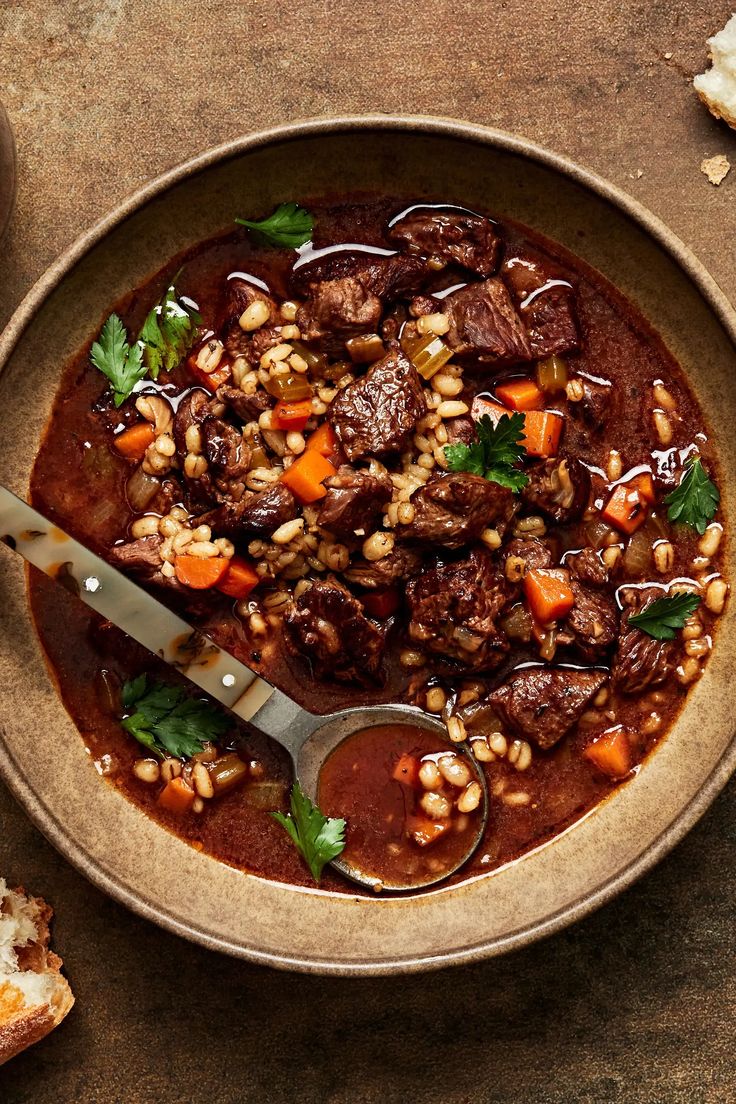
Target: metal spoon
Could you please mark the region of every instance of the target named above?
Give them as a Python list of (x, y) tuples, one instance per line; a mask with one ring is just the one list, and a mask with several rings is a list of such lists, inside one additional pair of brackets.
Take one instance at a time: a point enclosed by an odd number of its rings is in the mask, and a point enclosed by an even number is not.
[[(38, 569), (74, 591), (80, 599), (241, 718), (281, 744), (291, 755), (295, 773), (305, 793), (316, 802), (320, 771), (331, 752), (347, 737), (365, 728), (386, 724), (410, 724), (432, 731), (446, 744), (447, 732), (440, 720), (408, 704), (390, 704), (355, 707), (324, 716), (310, 713), (175, 614), (123, 574), (82, 545), (4, 487), (0, 486), (0, 539)], [(464, 864), (480, 843), (487, 822), (488, 797), (484, 774), (465, 744), (454, 744), (453, 749), (462, 753), (482, 789), (482, 800), (476, 815), (477, 829), (465, 853), (451, 868), (428, 874), (419, 881), (403, 884), (361, 871), (340, 857), (331, 864), (349, 879), (371, 888), (398, 891), (412, 890), (442, 881)]]

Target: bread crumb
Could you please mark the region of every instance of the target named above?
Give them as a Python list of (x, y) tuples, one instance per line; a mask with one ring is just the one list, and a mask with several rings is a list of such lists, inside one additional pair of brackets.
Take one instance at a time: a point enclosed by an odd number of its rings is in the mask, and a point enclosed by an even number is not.
[(712, 66), (706, 73), (697, 75), (693, 80), (693, 84), (700, 97), (714, 116), (723, 120), (736, 130), (736, 12), (724, 28), (708, 41)]
[(671, 60), (673, 56), (672, 52), (666, 52), (664, 55), (665, 60)]
[(700, 170), (706, 175), (711, 184), (717, 186), (721, 184), (730, 171), (731, 165), (723, 153), (701, 161)]

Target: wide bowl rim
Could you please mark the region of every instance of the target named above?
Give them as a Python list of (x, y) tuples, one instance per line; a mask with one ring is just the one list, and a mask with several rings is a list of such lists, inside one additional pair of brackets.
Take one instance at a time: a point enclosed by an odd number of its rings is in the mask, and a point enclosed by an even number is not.
[[(569, 159), (520, 136), (478, 124), (441, 116), (375, 114), (316, 117), (271, 127), (235, 138), (185, 160), (134, 191), (71, 243), (30, 288), (0, 334), (0, 373), (37, 312), (76, 264), (125, 219), (180, 182), (208, 168), (267, 145), (322, 135), (368, 130), (401, 131), (469, 141), (517, 155), (558, 172), (612, 204), (654, 239), (694, 284), (736, 348), (736, 310), (693, 252), (654, 214), (614, 184)], [(268, 952), (229, 941), (174, 916), (141, 897), (130, 885), (106, 871), (88, 852), (83, 843), (67, 835), (41, 797), (29, 785), (0, 740), (0, 775), (33, 823), (55, 847), (92, 884), (139, 915), (190, 941), (261, 965), (322, 975), (369, 976), (414, 973), (483, 959), (520, 948), (583, 918), (631, 885), (675, 847), (710, 806), (736, 769), (736, 738), (732, 741), (702, 786), (659, 837), (626, 866), (589, 893), (533, 925), (494, 941), (432, 955), (381, 962), (331, 962)]]

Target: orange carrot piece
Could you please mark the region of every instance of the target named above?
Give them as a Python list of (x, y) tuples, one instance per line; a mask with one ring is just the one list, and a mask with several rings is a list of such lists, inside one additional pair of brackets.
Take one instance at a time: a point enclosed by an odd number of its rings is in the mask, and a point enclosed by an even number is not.
[(574, 596), (567, 572), (561, 569), (537, 569), (526, 572), (523, 581), (523, 586), (527, 603), (534, 620), (543, 625), (562, 619), (569, 613), (574, 604)]
[(228, 596), (238, 599), (245, 598), (260, 580), (252, 565), (245, 558), (238, 556), (233, 556), (228, 562), (228, 566), (222, 578), (216, 585), (218, 590)]
[(392, 774), (392, 779), (413, 788), (420, 786), (419, 775), (420, 761), (414, 756), (406, 752), (399, 758), (394, 767)]
[(306, 446), (307, 450), (315, 450), (321, 453), (323, 456), (328, 457), (335, 453), (337, 446), (337, 441), (334, 433), (329, 423), (324, 422), (309, 436)]
[(556, 455), (560, 441), (564, 420), (561, 415), (549, 411), (529, 410), (525, 415), (524, 437), (521, 442), (529, 456), (550, 457)]
[(601, 513), (601, 517), (615, 528), (629, 535), (636, 531), (646, 518), (648, 504), (642, 493), (633, 483), (616, 485)]
[(281, 479), (286, 485), (302, 503), (311, 503), (325, 496), (327, 492), (322, 484), (326, 478), (336, 474), (336, 470), (329, 460), (315, 449), (304, 451), (293, 464), (284, 472)]
[(494, 425), (498, 423), (499, 419), (503, 416), (509, 416), (509, 410), (500, 404), (480, 396), (476, 396), (473, 400), (471, 408), (471, 417), (478, 422), (484, 415), (488, 415)]
[(190, 371), (198, 384), (213, 393), (221, 386), (230, 380), (232, 373), (231, 365), (225, 361), (221, 361), (213, 373), (209, 374), (203, 371), (196, 363), (196, 357), (193, 353), (188, 359), (187, 364)]
[(627, 731), (622, 726), (618, 726), (605, 732), (583, 750), (582, 756), (610, 778), (622, 778), (630, 772), (632, 765), (632, 751), (629, 737)]
[(655, 502), (656, 496), (653, 479), (650, 472), (643, 472), (633, 478), (629, 481), (629, 485), (635, 488), (638, 492), (642, 500), (651, 505)]
[(153, 443), (155, 436), (153, 427), (148, 421), (141, 421), (123, 431), (114, 438), (114, 446), (119, 453), (129, 459), (142, 460), (147, 448)]
[(418, 816), (408, 816), (406, 820), (407, 832), (419, 846), (425, 847), (434, 843), (449, 830), (451, 825), (449, 820), (439, 821), (433, 821), (427, 818)]
[(176, 577), (179, 582), (192, 589), (204, 590), (218, 585), (228, 569), (229, 561), (222, 557), (201, 558), (185, 554), (177, 556), (174, 564)]
[(496, 396), (505, 406), (517, 411), (541, 410), (544, 406), (546, 396), (533, 379), (524, 378), (511, 380), (496, 387)]
[(159, 795), (158, 802), (163, 808), (178, 815), (183, 815), (191, 810), (196, 795), (194, 790), (180, 777), (175, 777), (169, 781)]
[(278, 401), (275, 406), (272, 417), (275, 428), (288, 432), (292, 430), (301, 431), (305, 427), (307, 422), (312, 415), (311, 404), (311, 398), (295, 401)]

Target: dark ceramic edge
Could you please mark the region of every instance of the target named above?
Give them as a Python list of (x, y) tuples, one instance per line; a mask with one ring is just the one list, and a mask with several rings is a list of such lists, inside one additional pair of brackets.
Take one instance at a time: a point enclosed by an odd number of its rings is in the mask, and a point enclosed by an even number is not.
[[(130, 196), (69, 246), (30, 289), (0, 336), (0, 373), (19, 339), (43, 303), (74, 265), (123, 219), (172, 186), (211, 165), (268, 144), (322, 134), (366, 129), (407, 130), (493, 145), (556, 170), (605, 199), (642, 228), (668, 253), (691, 279), (736, 347), (736, 312), (718, 286), (687, 246), (647, 209), (610, 183), (565, 158), (512, 134), (453, 119), (375, 114), (314, 119), (280, 126), (236, 139), (195, 157), (156, 178)], [(281, 969), (342, 976), (374, 976), (417, 972), (476, 961), (522, 947), (585, 917), (633, 883), (672, 850), (709, 807), (736, 769), (736, 740), (732, 744), (695, 797), (646, 851), (597, 890), (538, 924), (495, 941), (457, 951), (380, 963), (315, 961), (270, 954), (227, 941), (195, 927), (133, 893), (112, 876), (78, 844), (69, 840), (48, 808), (30, 788), (5, 747), (0, 742), (0, 774), (35, 825), (72, 864), (98, 888), (134, 912), (191, 941), (240, 958)]]
[[(5, 107), (0, 102), (0, 140), (7, 142), (6, 151), (9, 155), (9, 163), (12, 176), (12, 186), (8, 204), (4, 214), (0, 211), (2, 218), (0, 222), (0, 244), (2, 244), (11, 221), (15, 207), (18, 187), (17, 160), (17, 150), (13, 130)], [(4, 123), (5, 133), (1, 132)]]

